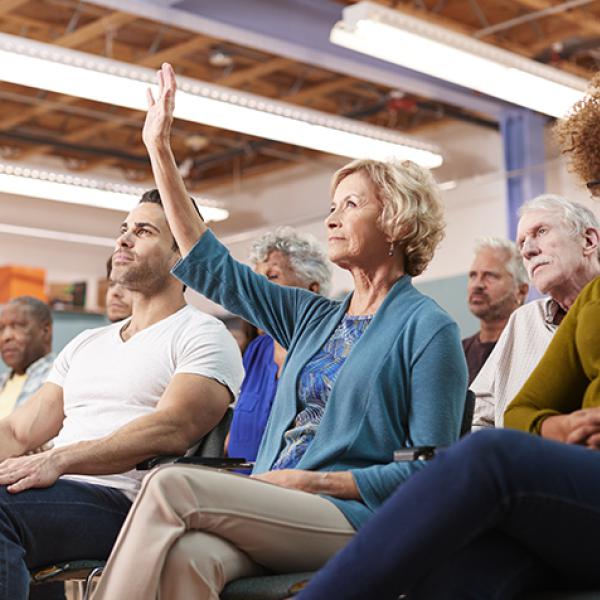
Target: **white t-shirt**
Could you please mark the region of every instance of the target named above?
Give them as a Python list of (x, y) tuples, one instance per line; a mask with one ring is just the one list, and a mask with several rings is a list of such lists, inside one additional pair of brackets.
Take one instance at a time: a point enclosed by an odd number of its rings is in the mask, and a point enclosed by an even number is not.
[[(107, 436), (131, 421), (152, 412), (174, 375), (180, 373), (191, 373), (211, 378), (227, 386), (235, 397), (239, 390), (243, 376), (240, 349), (221, 321), (190, 306), (186, 306), (170, 316), (137, 333), (125, 342), (119, 337), (123, 322), (96, 329), (84, 331), (68, 344), (58, 356), (47, 380), (63, 388), (64, 408), (65, 417), (62, 430), (54, 441), (56, 447)], [(66, 477), (120, 489), (132, 499), (139, 489), (144, 473), (133, 470), (121, 474), (97, 476), (70, 475)], [(199, 408), (203, 399), (198, 398)]]

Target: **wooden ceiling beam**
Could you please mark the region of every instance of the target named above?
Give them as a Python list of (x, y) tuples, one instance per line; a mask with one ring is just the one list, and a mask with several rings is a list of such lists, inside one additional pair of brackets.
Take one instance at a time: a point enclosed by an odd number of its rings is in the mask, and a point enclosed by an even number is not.
[(286, 101), (300, 104), (308, 102), (317, 98), (349, 86), (354, 83), (357, 83), (355, 78), (343, 76), (336, 76), (332, 79), (327, 81), (313, 86), (299, 92), (284, 96), (282, 99)]
[(0, 16), (6, 15), (14, 10), (27, 3), (30, 0), (4, 0), (0, 6)]
[(79, 28), (74, 31), (61, 36), (52, 43), (63, 47), (72, 48), (77, 47), (111, 30), (115, 30), (124, 25), (138, 19), (138, 16), (122, 12), (116, 11)]
[(260, 63), (254, 66), (246, 68), (242, 70), (223, 77), (215, 82), (220, 85), (232, 87), (236, 87), (250, 80), (259, 78), (274, 72), (279, 71), (296, 64), (293, 60), (281, 57), (270, 60), (264, 63)]
[(153, 54), (146, 56), (137, 62), (140, 66), (159, 68), (162, 63), (174, 61), (181, 57), (183, 57), (210, 46), (211, 44), (215, 43), (215, 39), (199, 36), (194, 36), (193, 38), (164, 49)]
[[(84, 43), (108, 30), (132, 21), (138, 18), (137, 16), (119, 12), (114, 12), (91, 23), (82, 27), (76, 31), (63, 35), (52, 42), (60, 46), (72, 48)], [(23, 111), (22, 115), (5, 118), (0, 120), (0, 131), (14, 127), (40, 115), (53, 110), (50, 106), (42, 106)], [(76, 102), (79, 99), (69, 96), (60, 96), (59, 99), (63, 104), (68, 104)]]

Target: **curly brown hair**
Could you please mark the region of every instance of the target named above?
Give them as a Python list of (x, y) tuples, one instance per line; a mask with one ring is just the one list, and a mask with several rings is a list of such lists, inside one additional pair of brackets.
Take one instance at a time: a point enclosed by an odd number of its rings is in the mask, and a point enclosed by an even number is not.
[[(586, 95), (572, 107), (566, 118), (557, 122), (554, 129), (564, 155), (568, 158), (570, 169), (576, 173), (584, 182), (588, 182), (600, 179), (600, 71), (590, 81)], [(590, 188), (591, 194), (600, 197), (600, 184)]]

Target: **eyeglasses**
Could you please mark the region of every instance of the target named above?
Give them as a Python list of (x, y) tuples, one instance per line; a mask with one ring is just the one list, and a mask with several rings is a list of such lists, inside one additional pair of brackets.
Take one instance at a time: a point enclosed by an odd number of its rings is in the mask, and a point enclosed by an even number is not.
[(595, 179), (597, 180), (593, 180), (586, 183), (586, 188), (587, 186), (588, 190), (592, 190), (597, 187), (600, 187), (600, 179)]

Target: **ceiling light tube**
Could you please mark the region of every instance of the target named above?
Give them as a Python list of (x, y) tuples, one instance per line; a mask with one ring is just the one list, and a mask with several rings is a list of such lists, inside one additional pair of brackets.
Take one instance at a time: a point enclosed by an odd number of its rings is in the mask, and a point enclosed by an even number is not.
[(344, 8), (343, 19), (334, 26), (330, 35), (331, 42), (446, 81), (451, 82), (532, 110), (558, 118), (563, 117), (574, 103), (583, 97), (587, 82), (583, 79), (467, 36), (369, 1), (363, 1)]
[(18, 226), (10, 224), (0, 223), (0, 233), (8, 235), (27, 237), (63, 242), (111, 248), (115, 248), (115, 239), (103, 237), (87, 235), (47, 229)]
[[(79, 176), (68, 172), (53, 171), (40, 167), (3, 162), (0, 166), (0, 192), (16, 195), (127, 212), (136, 206), (146, 188), (106, 179)], [(230, 212), (219, 206), (217, 202), (205, 199), (194, 199), (198, 207), (206, 221), (220, 221), (228, 218)]]
[[(384, 128), (228, 88), (180, 76), (178, 80), (179, 89), (175, 110), (175, 117), (185, 120), (352, 158), (370, 158), (382, 160), (391, 158), (408, 159), (432, 169), (442, 164), (442, 157), (439, 147)], [(155, 82), (155, 70), (5, 34), (0, 34), (0, 80), (68, 95), (144, 111), (146, 110), (146, 88)]]

